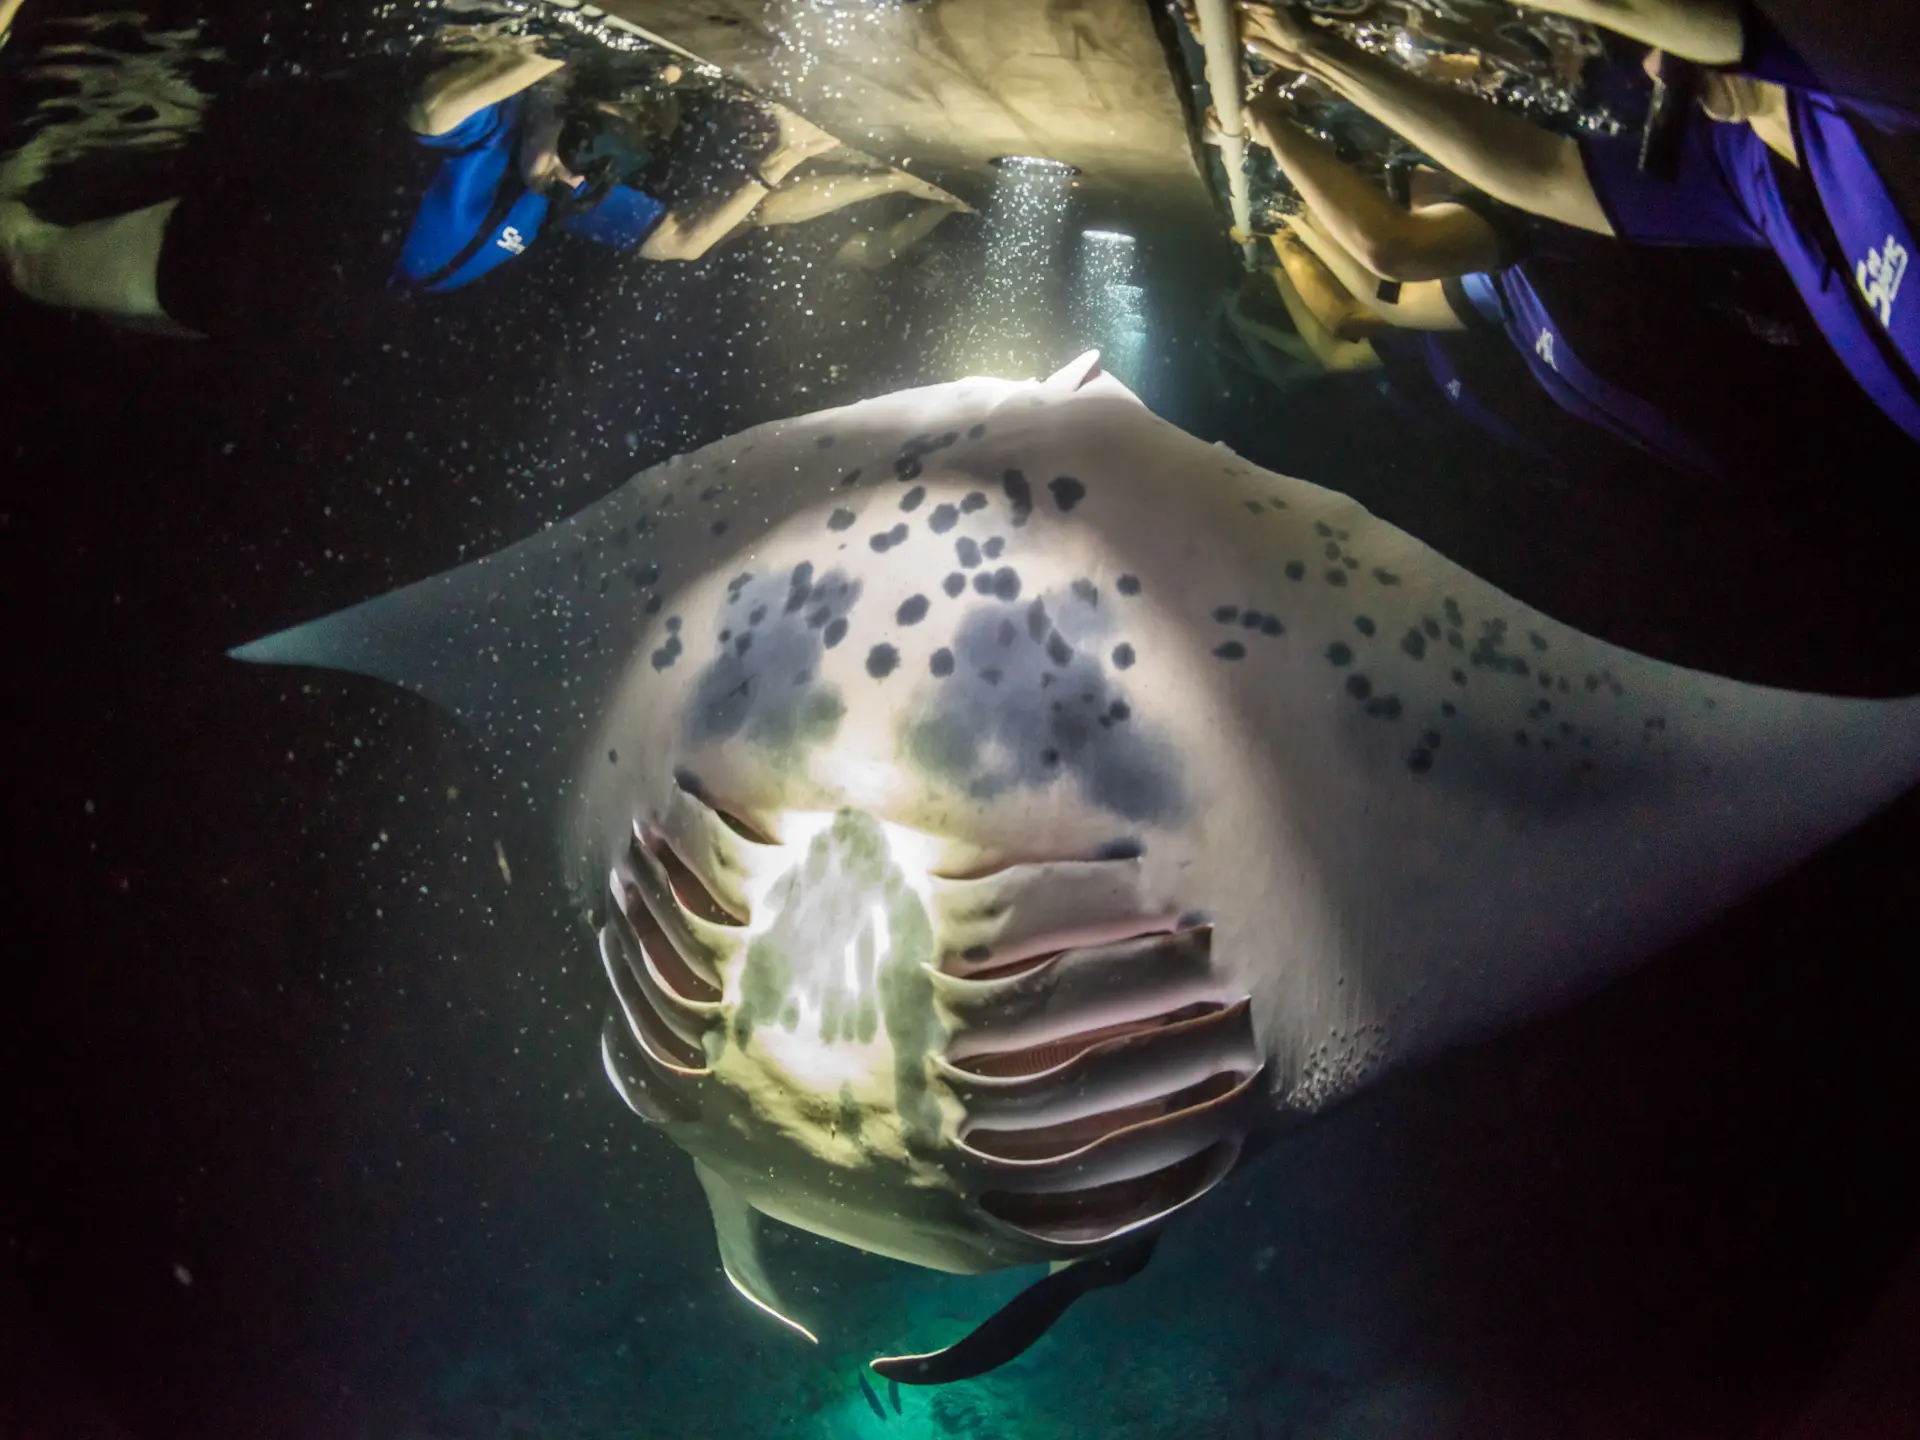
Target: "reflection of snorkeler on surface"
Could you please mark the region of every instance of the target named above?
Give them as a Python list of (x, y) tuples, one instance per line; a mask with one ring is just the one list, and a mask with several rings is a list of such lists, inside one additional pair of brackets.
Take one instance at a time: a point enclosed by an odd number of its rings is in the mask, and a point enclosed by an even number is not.
[(409, 124), (424, 144), (452, 152), (433, 183), (400, 256), (399, 277), (433, 291), (457, 289), (520, 254), (553, 222), (599, 243), (653, 260), (695, 260), (743, 229), (802, 223), (859, 201), (895, 192), (926, 200), (924, 234), (960, 204), (904, 170), (795, 176), (799, 166), (838, 147), (837, 140), (783, 107), (679, 89), (680, 67), (670, 65), (639, 83), (618, 68), (600, 65), (578, 73), (525, 44), (479, 48), (431, 77), (409, 113)]
[[(1251, 110), (1250, 131), (1271, 153), (1309, 207), (1294, 232), (1380, 321), (1418, 331), (1480, 330), (1505, 336), (1535, 386), (1568, 412), (1686, 475), (1745, 486), (1791, 462), (1791, 456), (1831, 463), (1843, 433), (1897, 450), (1898, 440), (1817, 345), (1780, 345), (1745, 302), (1756, 297), (1793, 315), (1793, 299), (1768, 271), (1742, 273), (1738, 250), (1650, 250), (1613, 243), (1573, 225), (1534, 221), (1517, 209), (1471, 193), (1423, 206), (1402, 206), (1291, 120), (1279, 98), (1267, 93)], [(1266, 37), (1258, 14), (1249, 18), (1256, 45)], [(1482, 103), (1444, 93), (1442, 99), (1491, 110)]]
[[(714, 123), (661, 125), (613, 86), (611, 102), (588, 94), (569, 107), (575, 76), (521, 47), (495, 48), (432, 76), (409, 117), (465, 144), (442, 164), (402, 251), (401, 278), (418, 282), (473, 241), (500, 198), (508, 211), (473, 248), (504, 239), (515, 224), (523, 250), (555, 207), (575, 233), (656, 259), (691, 259), (747, 227), (799, 223), (860, 200), (895, 192), (917, 196), (933, 214), (910, 216), (903, 226), (923, 233), (962, 205), (904, 171), (793, 176), (795, 168), (838, 143), (791, 112), (748, 102), (698, 97), (688, 107)], [(268, 93), (237, 86), (213, 100), (188, 147), (190, 179), (173, 198), (68, 224), (53, 223), (32, 204), (46, 164), (15, 165), (0, 192), (0, 256), (18, 293), (45, 304), (97, 314), (123, 325), (165, 334), (282, 333), (310, 318), (375, 297), (392, 260), (355, 234), (380, 232), (350, 220), (379, 178), (343, 159), (315, 168), (316, 140), (260, 153), (287, 114)], [(652, 160), (636, 150), (684, 125), (652, 167), (672, 205), (622, 183), (621, 161)], [(519, 250), (497, 250), (440, 279), (462, 285)]]
[(1588, 0), (1549, 0), (1545, 8), (1595, 18), (1610, 16), (1628, 32), (1688, 55), (1732, 64), (1702, 72), (1698, 104), (1685, 113), (1670, 177), (1643, 169), (1637, 146), (1611, 139), (1563, 137), (1480, 100), (1430, 85), (1290, 14), (1243, 0), (1247, 40), (1265, 58), (1311, 75), (1404, 136), (1459, 176), (1507, 204), (1572, 229), (1648, 247), (1725, 246), (1771, 251), (1837, 358), (1882, 412), (1910, 436), (1920, 439), (1920, 306), (1900, 301), (1916, 237), (1909, 215), (1920, 202), (1920, 147), (1913, 142), (1914, 116), (1834, 95), (1754, 10), (1702, 0), (1599, 5)]

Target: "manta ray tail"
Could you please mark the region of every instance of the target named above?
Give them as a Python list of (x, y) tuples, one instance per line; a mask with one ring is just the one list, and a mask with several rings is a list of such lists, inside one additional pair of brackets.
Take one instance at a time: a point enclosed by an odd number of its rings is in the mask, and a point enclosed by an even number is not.
[(1150, 1260), (1158, 1241), (1157, 1233), (1097, 1257), (1075, 1263), (1032, 1284), (960, 1341), (941, 1350), (922, 1354), (880, 1358), (870, 1361), (872, 1370), (893, 1382), (918, 1385), (943, 1384), (978, 1376), (1013, 1360), (1037, 1341), (1078, 1297), (1092, 1290), (1119, 1284), (1139, 1273)]

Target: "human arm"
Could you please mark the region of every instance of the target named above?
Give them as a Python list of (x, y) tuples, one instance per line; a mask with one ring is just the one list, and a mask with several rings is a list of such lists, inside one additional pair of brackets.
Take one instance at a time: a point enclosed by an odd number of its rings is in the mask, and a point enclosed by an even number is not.
[(1737, 0), (1527, 0), (1527, 8), (1545, 11), (1614, 31), (1651, 47), (1704, 65), (1735, 66), (1743, 57), (1747, 40)]
[(1249, 110), (1250, 137), (1267, 148), (1326, 231), (1376, 275), (1392, 280), (1415, 281), (1438, 279), (1496, 267), (1502, 259), (1501, 241), (1492, 226), (1465, 206), (1448, 202), (1410, 211), (1393, 202), (1378, 185), (1342, 161), (1323, 143), (1285, 116), (1271, 100), (1264, 97)]
[(485, 48), (440, 69), (424, 83), (409, 109), (407, 120), (410, 129), (423, 137), (447, 134), (479, 111), (513, 96), (564, 67), (565, 61), (549, 58), (524, 45)]
[(1363, 327), (1378, 327), (1370, 315), (1361, 318), (1359, 305), (1318, 258), (1293, 236), (1283, 233), (1272, 238), (1280, 269), (1268, 273), (1302, 343), (1317, 362), (1330, 373), (1344, 373), (1371, 368), (1380, 363), (1368, 340), (1360, 332)]
[(1289, 230), (1323, 264), (1369, 314), (1397, 328), (1439, 331), (1459, 330), (1465, 328), (1444, 293), (1442, 281), (1430, 280), (1401, 285), (1393, 300), (1380, 297), (1380, 278), (1372, 273), (1323, 228), (1309, 211), (1289, 220)]
[(1493, 197), (1522, 210), (1605, 235), (1614, 233), (1588, 175), (1579, 144), (1466, 93), (1435, 86), (1306, 22), (1261, 4), (1247, 3), (1244, 8), (1244, 32), (1249, 44), (1275, 63), (1305, 71), (1412, 142), (1448, 170)]

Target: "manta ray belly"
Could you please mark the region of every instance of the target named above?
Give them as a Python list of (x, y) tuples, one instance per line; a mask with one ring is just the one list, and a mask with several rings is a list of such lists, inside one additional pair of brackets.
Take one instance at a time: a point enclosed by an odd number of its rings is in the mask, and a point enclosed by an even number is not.
[(1314, 1113), (1375, 1078), (1588, 991), (1766, 882), (1896, 796), (1920, 775), (1920, 706), (1769, 691), (1666, 665), (1557, 624), (1331, 491), (1258, 469), (1161, 421), (1084, 363), (1039, 386), (968, 380), (761, 428), (644, 474), (587, 514), (505, 553), (239, 651), (250, 660), (335, 665), (403, 682), (460, 713), (502, 754), (503, 778), (564, 802), (566, 850), (611, 889), (600, 944), (619, 1010), (602, 1048), (620, 1093), (702, 1162), (736, 1282), (753, 1292), (752, 1208), (902, 1259), (958, 1270), (1103, 1252), (1207, 1192), (1263, 1112)]

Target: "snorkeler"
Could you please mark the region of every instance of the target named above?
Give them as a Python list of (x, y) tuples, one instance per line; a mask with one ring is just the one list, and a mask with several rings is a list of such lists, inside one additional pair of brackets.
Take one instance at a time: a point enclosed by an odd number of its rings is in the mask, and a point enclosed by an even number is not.
[[(1589, 233), (1648, 245), (1768, 248), (1780, 260), (1813, 323), (1858, 385), (1907, 436), (1920, 439), (1920, 306), (1906, 280), (1914, 243), (1908, 196), (1920, 196), (1911, 136), (1894, 133), (1902, 117), (1833, 97), (1752, 12), (1737, 12), (1740, 68), (1708, 68), (1699, 75), (1699, 105), (1686, 124), (1669, 179), (1645, 171), (1637, 145), (1614, 139), (1575, 139), (1555, 134), (1473, 97), (1435, 87), (1285, 11), (1243, 0), (1247, 40), (1264, 58), (1311, 75), (1406, 137), (1455, 174), (1508, 205)], [(1688, 0), (1658, 9), (1673, 16), (1667, 29), (1649, 22), (1654, 7), (1637, 6), (1636, 35), (1714, 57), (1731, 53), (1731, 39), (1702, 39), (1703, 15), (1725, 9)], [(1584, 2), (1546, 8), (1615, 13)]]
[[(1503, 427), (1555, 434), (1554, 442), (1523, 447), (1567, 457), (1592, 443), (1594, 426), (1685, 476), (1719, 487), (1758, 467), (1779, 442), (1740, 419), (1742, 386), (1782, 384), (1784, 359), (1774, 350), (1709, 314), (1675, 285), (1670, 264), (1580, 233), (1534, 225), (1482, 197), (1455, 193), (1404, 206), (1289, 118), (1273, 77), (1249, 105), (1249, 136), (1268, 150), (1307, 204), (1289, 230), (1382, 325), (1423, 333), (1482, 332), (1514, 357), (1498, 368), (1504, 381), (1540, 392), (1582, 425)], [(1428, 368), (1454, 369), (1452, 355), (1474, 347), (1406, 342), (1396, 350), (1418, 349)], [(1459, 409), (1476, 405), (1456, 372), (1439, 383)], [(1692, 278), (1694, 257), (1681, 257), (1680, 275)]]
[(421, 143), (448, 152), (401, 251), (398, 277), (433, 292), (458, 288), (514, 258), (556, 223), (586, 239), (654, 261), (695, 261), (747, 227), (798, 224), (881, 194), (909, 193), (925, 201), (935, 224), (961, 204), (898, 168), (795, 176), (801, 164), (839, 148), (838, 140), (784, 107), (684, 89), (680, 66), (667, 65), (638, 85), (623, 72), (597, 67), (577, 74), (526, 44), (478, 50), (431, 78), (408, 116)]
[[(1455, 326), (1450, 306), (1436, 316), (1422, 304), (1434, 285), (1412, 286), (1408, 313), (1396, 314), (1379, 299), (1379, 281), (1307, 215), (1268, 238), (1279, 264), (1270, 275), (1301, 337), (1331, 373), (1380, 372), (1379, 390), (1430, 429), (1487, 439), (1537, 467), (1539, 477), (1559, 484), (1573, 479), (1593, 489), (1617, 490), (1645, 470), (1646, 447), (1625, 442), (1608, 426), (1591, 424), (1536, 382), (1523, 353), (1492, 328)], [(1349, 285), (1359, 288), (1368, 300), (1358, 300)], [(1321, 255), (1335, 260), (1339, 273)]]
[[(464, 57), (429, 80), (409, 114), (409, 124), (423, 144), (449, 152), (423, 201), (398, 260), (398, 277), (428, 290), (461, 288), (523, 253), (556, 222), (584, 238), (652, 260), (697, 260), (744, 222), (802, 162), (837, 147), (836, 139), (783, 107), (712, 103), (704, 133), (689, 122), (674, 84), (682, 77), (678, 66), (667, 66), (645, 86), (630, 86), (620, 77), (583, 77), (526, 44)], [(689, 185), (676, 182), (675, 154), (692, 140), (708, 141), (700, 183), (707, 194), (682, 198)]]
[(402, 242), (396, 275), (392, 249), (358, 241), (346, 214), (362, 214), (379, 177), (339, 156), (330, 167), (292, 169), (262, 147), (284, 109), (260, 123), (269, 96), (241, 85), (211, 101), (190, 145), (184, 192), (142, 207), (65, 224), (46, 218), (35, 206), (31, 176), (0, 189), (0, 258), (16, 291), (34, 302), (96, 314), (126, 327), (179, 336), (283, 333), (318, 315), (337, 315), (379, 295), (383, 282), (432, 290), (457, 289), (523, 252), (545, 230), (558, 228), (649, 260), (692, 260), (748, 227), (795, 224), (877, 195), (914, 195), (930, 212), (901, 223), (925, 231), (964, 205), (901, 169), (878, 170), (861, 156), (833, 174), (793, 175), (798, 166), (839, 146), (834, 138), (782, 107), (703, 92), (680, 95), (673, 65), (625, 81), (611, 65), (569, 66), (521, 44), (476, 46), (427, 81), (407, 114), (412, 128), (425, 144), (447, 152)]

